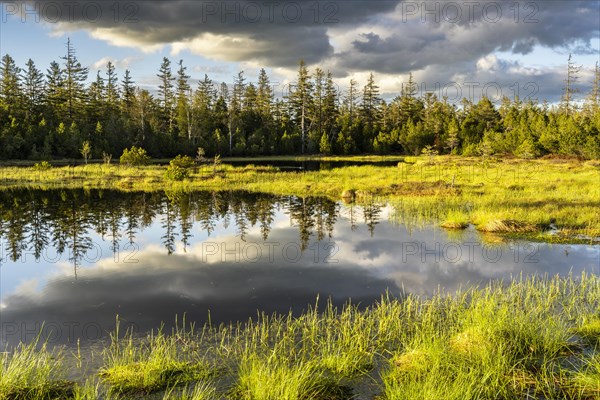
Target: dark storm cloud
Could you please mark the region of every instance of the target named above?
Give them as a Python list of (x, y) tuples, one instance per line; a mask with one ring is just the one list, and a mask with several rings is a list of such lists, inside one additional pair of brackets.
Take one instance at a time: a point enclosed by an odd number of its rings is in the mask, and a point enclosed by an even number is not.
[[(520, 4), (520, 9), (514, 5), (521, 3), (483, 1), (471, 3), (479, 4), (479, 12), (473, 9), (471, 19), (465, 3), (454, 3), (461, 5), (462, 19), (455, 22), (444, 14), (444, 7), (438, 10), (439, 15), (422, 14), (417, 11), (407, 11), (405, 3), (398, 9), (394, 18), (383, 19), (381, 26), (385, 27), (385, 37), (372, 32), (362, 32), (347, 50), (340, 52), (335, 56), (339, 69), (388, 73), (405, 73), (434, 65), (444, 65), (447, 71), (456, 71), (457, 63), (476, 60), (495, 51), (510, 51), (516, 54), (529, 54), (537, 44), (553, 48), (568, 47), (576, 54), (589, 54), (592, 50), (590, 40), (600, 35), (600, 3), (593, 1), (540, 1)], [(493, 3), (493, 8), (485, 7)]]
[[(395, 75), (413, 72), (428, 86), (455, 82), (458, 78), (485, 84), (495, 82), (502, 86), (502, 94), (511, 97), (518, 91), (521, 96), (557, 101), (561, 96), (563, 73), (546, 64), (540, 71), (525, 71), (519, 66), (502, 65), (501, 59), (494, 70), (477, 67), (479, 60), (500, 51), (519, 56), (529, 54), (541, 46), (564, 52), (565, 64), (569, 51), (576, 55), (590, 55), (597, 51), (590, 41), (600, 35), (600, 3), (596, 1), (543, 0), (523, 2), (482, 0), (478, 1), (286, 1), (202, 1), (168, 0), (112, 2), (108, 1), (48, 1), (6, 2), (5, 14), (15, 14), (14, 5), (21, 4), (23, 15), (29, 19), (35, 10), (59, 31), (85, 29), (95, 38), (117, 45), (151, 50), (154, 46), (171, 45), (173, 54), (185, 51), (222, 61), (251, 61), (262, 66), (288, 68), (289, 78), (301, 58), (312, 66), (318, 64), (332, 71), (337, 78), (364, 72), (388, 75), (388, 81)], [(398, 84), (391, 84), (382, 90), (398, 90)]]
[[(216, 35), (233, 39), (223, 42), (233, 48), (238, 42), (240, 52), (237, 57), (224, 49), (226, 55), (221, 57), (217, 49), (212, 49), (206, 56), (236, 61), (258, 60), (267, 62), (273, 66), (286, 66), (297, 65), (298, 60), (303, 58), (310, 63), (315, 63), (332, 54), (334, 49), (330, 44), (327, 29), (332, 26), (355, 26), (379, 14), (392, 11), (399, 1), (258, 1), (188, 1), (184, 0), (170, 1), (164, 0), (119, 2), (87, 1), (29, 1), (22, 4), (22, 11), (29, 14), (35, 9), (46, 22), (61, 24), (60, 29), (84, 29), (96, 32), (94, 36), (118, 43), (150, 45), (184, 42), (210, 35)], [(202, 49), (194, 48), (202, 54)]]

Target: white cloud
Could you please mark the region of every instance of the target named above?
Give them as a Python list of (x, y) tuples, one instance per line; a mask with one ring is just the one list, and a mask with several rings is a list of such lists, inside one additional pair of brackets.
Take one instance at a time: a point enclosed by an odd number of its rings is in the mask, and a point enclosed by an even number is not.
[(132, 56), (121, 59), (117, 59), (109, 56), (105, 56), (91, 64), (90, 68), (92, 71), (105, 69), (108, 63), (108, 62), (112, 62), (115, 67), (119, 69), (128, 69), (134, 63), (142, 60), (142, 57), (136, 56)]
[(100, 40), (105, 41), (114, 46), (120, 47), (135, 48), (147, 54), (159, 52), (165, 47), (165, 43), (156, 43), (150, 44), (140, 39), (139, 40), (140, 34), (136, 32), (128, 32), (117, 31), (111, 28), (96, 28), (90, 30), (89, 35), (93, 38)]
[(494, 54), (488, 54), (488, 55), (477, 60), (476, 65), (478, 70), (483, 71), (495, 71), (497, 70), (499, 65), (497, 56)]

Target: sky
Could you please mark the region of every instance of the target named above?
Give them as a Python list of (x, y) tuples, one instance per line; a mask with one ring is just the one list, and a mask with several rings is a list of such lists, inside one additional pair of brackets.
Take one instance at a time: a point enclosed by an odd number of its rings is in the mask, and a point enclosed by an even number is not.
[(564, 85), (569, 54), (581, 69), (578, 82), (581, 92), (578, 96), (583, 100), (590, 88), (595, 66), (600, 57), (600, 2), (567, 0), (509, 1), (468, 0), (462, 1), (339, 0), (335, 1), (217, 1), (161, 0), (130, 1), (96, 0), (18, 1), (0, 1), (0, 54), (10, 54), (21, 67), (32, 57), (38, 68), (45, 71), (53, 60), (59, 61), (65, 53), (67, 37), (71, 39), (80, 62), (90, 69), (90, 80), (99, 72), (104, 76), (106, 63), (110, 60), (116, 65), (120, 77), (128, 67), (137, 85), (152, 90), (158, 86), (157, 72), (163, 57), (171, 59), (175, 71), (177, 62), (182, 59), (193, 84), (207, 75), (215, 81), (231, 84), (235, 75), (243, 70), (248, 82), (255, 82), (260, 68), (266, 68), (277, 96), (283, 95), (296, 77), (299, 60), (304, 60), (312, 72), (317, 66), (332, 72), (339, 89), (343, 94), (352, 78), (362, 86), (372, 72), (385, 100), (399, 95), (411, 72), (421, 92), (430, 91), (456, 102), (465, 97), (476, 101), (482, 94), (498, 101), (502, 96), (559, 102)]

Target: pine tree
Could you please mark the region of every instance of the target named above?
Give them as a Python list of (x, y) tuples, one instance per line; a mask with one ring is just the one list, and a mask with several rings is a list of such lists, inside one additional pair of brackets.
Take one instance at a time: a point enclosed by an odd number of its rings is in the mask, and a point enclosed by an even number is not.
[(449, 125), (448, 130), (448, 136), (446, 142), (446, 144), (450, 151), (450, 153), (454, 153), (455, 150), (458, 146), (460, 142), (459, 137), (459, 127), (458, 123), (456, 119), (452, 119)]
[(357, 82), (353, 79), (351, 79), (346, 95), (344, 98), (341, 110), (339, 125), (340, 130), (337, 134), (336, 143), (336, 151), (342, 154), (349, 154), (356, 150), (356, 145), (359, 138), (359, 126), (360, 119), (357, 111), (358, 107), (357, 104), (359, 95)]
[(106, 75), (107, 75), (106, 82), (106, 92), (105, 97), (108, 107), (112, 110), (116, 109), (119, 101), (118, 80), (115, 70), (115, 67), (110, 60), (107, 64), (107, 68)]
[(212, 109), (217, 101), (216, 98), (216, 89), (213, 81), (206, 74), (203, 80), (199, 81), (198, 88), (195, 92), (193, 106), (193, 124), (196, 130), (204, 140), (206, 146), (210, 141), (210, 136), (214, 129), (215, 121), (213, 120)]
[(47, 70), (46, 77), (45, 96), (47, 105), (47, 114), (53, 119), (63, 115), (61, 115), (64, 109), (65, 101), (65, 84), (63, 72), (57, 62), (53, 61), (50, 65), (50, 68)]
[(134, 99), (135, 94), (135, 90), (134, 83), (131, 78), (130, 71), (127, 69), (125, 72), (124, 77), (122, 83), (122, 103), (127, 110), (130, 107)]
[(72, 121), (81, 113), (85, 99), (84, 84), (87, 79), (88, 73), (88, 69), (83, 67), (77, 59), (75, 50), (71, 44), (69, 37), (66, 46), (67, 44), (67, 53), (62, 59), (64, 62), (64, 67), (63, 71), (64, 77), (64, 82), (66, 109), (67, 115), (69, 120)]
[(179, 68), (177, 72), (177, 123), (180, 137), (187, 137), (190, 141), (192, 137), (192, 112), (190, 103), (191, 93), (191, 88), (188, 82), (190, 76), (186, 74), (187, 67), (183, 67), (183, 59), (178, 62)]
[(310, 79), (310, 75), (305, 63), (301, 60), (296, 81), (291, 89), (288, 101), (290, 105), (295, 123), (300, 126), (301, 138), (301, 153), (304, 154), (306, 150), (307, 140), (307, 132), (309, 125), (309, 111), (312, 104), (312, 92), (313, 88)]
[(162, 114), (163, 127), (170, 135), (173, 131), (174, 109), (174, 90), (173, 83), (175, 79), (172, 74), (170, 60), (166, 57), (164, 57), (160, 67), (158, 77), (160, 82), (158, 88), (158, 96), (159, 96)]
[(32, 117), (38, 113), (44, 99), (44, 95), (43, 91), (44, 87), (44, 79), (43, 75), (39, 69), (37, 69), (32, 59), (29, 59), (26, 65), (27, 68), (22, 73), (21, 78), (23, 85), (25, 107), (27, 114), (26, 120), (31, 121)]
[(148, 131), (147, 126), (148, 126), (154, 100), (151, 95), (147, 90), (137, 88), (132, 106), (132, 115), (138, 128), (139, 134), (138, 138), (134, 144), (140, 145), (144, 145), (146, 141)]
[(234, 77), (234, 81), (230, 108), (231, 112), (235, 114), (240, 112), (244, 101), (244, 96), (246, 89), (246, 85), (245, 83), (246, 79), (244, 76), (244, 72), (243, 70), (238, 73), (237, 77)]
[(87, 113), (88, 117), (92, 120), (96, 120), (104, 119), (107, 113), (106, 109), (105, 94), (105, 85), (104, 80), (101, 76), (99, 70), (97, 73), (96, 80), (92, 83), (90, 85), (88, 92)]
[(310, 144), (317, 144), (320, 148), (324, 132), (323, 133), (324, 125), (325, 91), (326, 79), (324, 71), (320, 68), (316, 68), (313, 77), (313, 89), (314, 87), (311, 117), (313, 128), (313, 132), (310, 136)]
[(351, 79), (347, 94), (344, 100), (344, 105), (345, 109), (349, 116), (351, 125), (353, 124), (353, 120), (356, 115), (356, 107), (358, 96), (358, 89), (357, 82), (353, 79)]
[(0, 63), (0, 108), (6, 111), (9, 117), (15, 118), (19, 112), (21, 107), (22, 94), (21, 90), (20, 75), (21, 70), (16, 65), (14, 60), (10, 55), (6, 54), (2, 59)]
[(578, 66), (573, 62), (571, 53), (569, 56), (567, 66), (567, 76), (565, 80), (565, 86), (563, 89), (562, 105), (567, 115), (571, 113), (572, 108), (572, 104), (574, 99), (574, 95), (580, 91), (575, 85), (579, 79), (579, 75), (578, 75), (581, 70), (581, 66)]
[(594, 78), (592, 82), (592, 86), (587, 100), (593, 111), (596, 112), (600, 106), (600, 72), (599, 63), (596, 61), (594, 73)]
[(246, 86), (245, 82), (244, 71), (243, 70), (238, 73), (237, 77), (234, 77), (234, 82), (232, 94), (229, 107), (228, 129), (229, 133), (229, 154), (232, 155), (233, 149), (233, 142), (234, 132), (239, 134), (240, 130), (239, 126), (240, 124), (240, 115), (244, 99), (245, 90)]
[(256, 86), (252, 82), (246, 86), (243, 98), (244, 98), (243, 104), (242, 111), (249, 112), (256, 112), (258, 108), (257, 105), (257, 97), (258, 95)]
[(394, 99), (391, 105), (391, 110), (392, 118), (396, 126), (404, 126), (411, 119), (415, 123), (421, 120), (421, 116), (424, 106), (422, 101), (417, 96), (418, 86), (413, 79), (412, 73), (409, 73), (408, 82), (402, 85), (400, 96)]
[(258, 80), (257, 96), (256, 100), (257, 104), (257, 108), (263, 117), (270, 117), (271, 113), (271, 108), (273, 100), (273, 93), (269, 79), (265, 70), (261, 69), (259, 73)]
[(361, 108), (362, 117), (367, 124), (372, 125), (379, 119), (379, 108), (381, 100), (379, 96), (379, 87), (375, 83), (374, 77), (373, 73), (371, 73), (367, 82), (363, 89), (363, 92)]
[(339, 115), (338, 102), (338, 94), (333, 80), (333, 76), (331, 72), (328, 71), (325, 86), (325, 96), (323, 108), (324, 120), (324, 129), (327, 136), (327, 141), (331, 144), (337, 134), (337, 132), (335, 128), (337, 119)]

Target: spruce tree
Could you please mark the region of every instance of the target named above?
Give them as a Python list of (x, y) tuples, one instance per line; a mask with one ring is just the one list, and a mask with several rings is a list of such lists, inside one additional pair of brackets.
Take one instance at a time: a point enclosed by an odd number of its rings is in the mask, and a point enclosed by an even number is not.
[(85, 97), (84, 84), (87, 79), (88, 73), (88, 69), (83, 67), (76, 57), (76, 52), (71, 42), (69, 37), (66, 44), (67, 48), (67, 53), (62, 59), (64, 62), (63, 74), (64, 78), (64, 88), (67, 116), (69, 121), (73, 122), (82, 112), (85, 102)]
[(570, 114), (573, 107), (574, 95), (579, 92), (579, 89), (575, 86), (579, 78), (579, 74), (581, 70), (581, 66), (577, 66), (572, 59), (572, 55), (570, 53), (569, 56), (567, 66), (567, 75), (565, 81), (565, 86), (563, 89), (562, 106), (566, 114)]
[(294, 121), (300, 128), (301, 140), (301, 153), (304, 154), (306, 150), (307, 140), (307, 133), (309, 126), (309, 111), (312, 104), (313, 86), (310, 80), (310, 74), (303, 59), (300, 63), (297, 78), (294, 84), (290, 89), (290, 92), (288, 100), (293, 115)]
[(43, 91), (44, 87), (44, 78), (42, 72), (36, 68), (35, 64), (31, 58), (26, 64), (26, 69), (22, 71), (21, 79), (23, 83), (24, 102), (27, 115), (26, 120), (31, 122), (33, 116), (37, 115), (44, 99), (44, 95)]
[(166, 130), (170, 135), (173, 131), (174, 109), (175, 98), (174, 100), (174, 87), (173, 82), (175, 81), (171, 69), (171, 61), (166, 57), (163, 58), (157, 77), (159, 78), (158, 95), (160, 101), (163, 125), (163, 130)]

